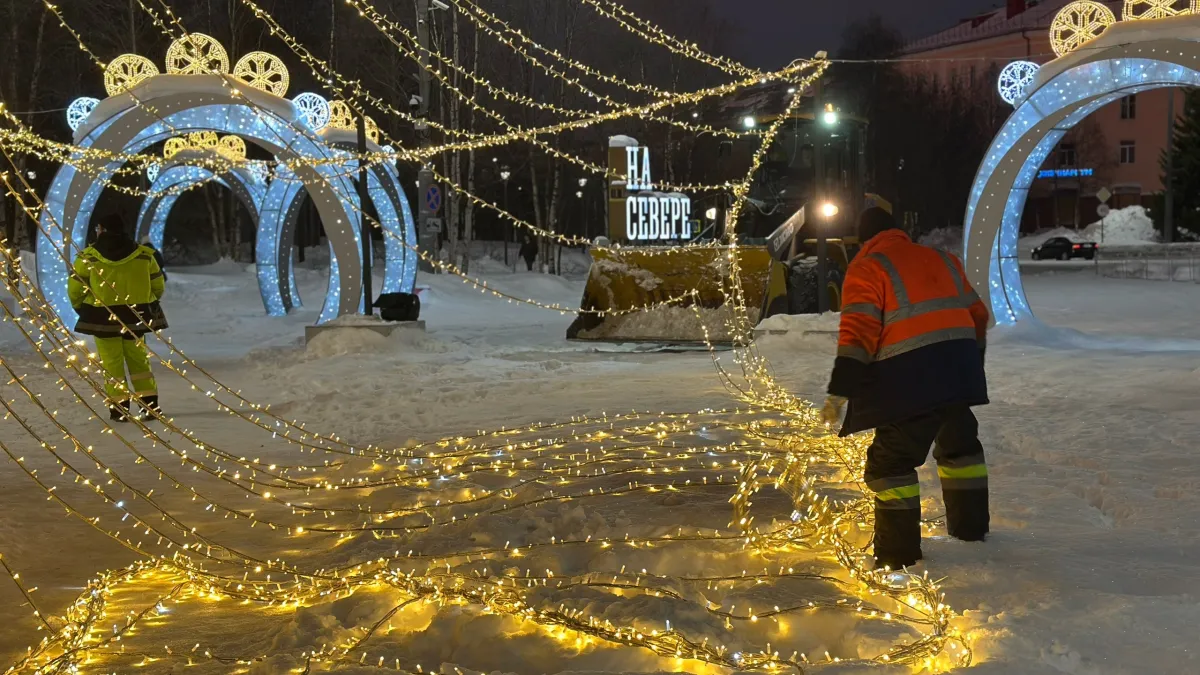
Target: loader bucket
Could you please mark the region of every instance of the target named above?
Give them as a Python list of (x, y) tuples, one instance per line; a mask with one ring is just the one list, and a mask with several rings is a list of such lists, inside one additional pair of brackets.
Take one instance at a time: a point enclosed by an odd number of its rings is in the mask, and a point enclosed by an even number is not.
[[(567, 339), (609, 342), (643, 342), (679, 345), (703, 345), (707, 340), (719, 345), (733, 344), (733, 338), (727, 325), (735, 310), (727, 304), (724, 289), (728, 284), (730, 248), (723, 247), (690, 249), (634, 248), (592, 251), (593, 261), (581, 305), (583, 310), (568, 330)], [(775, 262), (764, 247), (741, 247), (736, 248), (746, 306), (751, 324), (757, 324), (764, 311), (773, 303), (786, 302), (786, 284), (782, 266)], [(697, 293), (695, 300), (649, 310), (620, 314), (636, 308), (665, 303), (693, 291)], [(594, 311), (619, 313), (600, 317)]]

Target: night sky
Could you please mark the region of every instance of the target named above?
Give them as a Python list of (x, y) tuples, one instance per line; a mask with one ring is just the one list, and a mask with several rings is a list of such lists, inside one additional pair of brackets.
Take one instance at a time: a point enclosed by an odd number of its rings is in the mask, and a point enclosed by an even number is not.
[(753, 66), (769, 68), (782, 66), (796, 58), (811, 56), (821, 49), (833, 55), (839, 47), (843, 28), (855, 19), (877, 14), (902, 32), (906, 39), (917, 38), (953, 25), (958, 19), (970, 16), (1001, 4), (1003, 0), (715, 0), (718, 10), (734, 23), (739, 34), (732, 37), (728, 55)]

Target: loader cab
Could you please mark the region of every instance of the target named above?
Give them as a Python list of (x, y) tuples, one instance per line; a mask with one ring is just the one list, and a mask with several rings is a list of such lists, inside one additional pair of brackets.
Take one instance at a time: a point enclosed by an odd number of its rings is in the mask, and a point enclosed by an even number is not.
[[(822, 197), (840, 206), (839, 215), (826, 225), (826, 237), (849, 237), (856, 234), (856, 224), (862, 209), (861, 195), (867, 192), (866, 140), (869, 123), (865, 118), (840, 112), (836, 127), (825, 127), (809, 103), (809, 108), (791, 115), (781, 129), (751, 187), (744, 228), (754, 237), (764, 237), (778, 228), (803, 205), (816, 201), (818, 178), (816, 174), (815, 150), (819, 140), (824, 140), (823, 159), (824, 169)], [(760, 127), (778, 121), (778, 115), (758, 118)], [(814, 232), (806, 232), (802, 235), (815, 236)]]

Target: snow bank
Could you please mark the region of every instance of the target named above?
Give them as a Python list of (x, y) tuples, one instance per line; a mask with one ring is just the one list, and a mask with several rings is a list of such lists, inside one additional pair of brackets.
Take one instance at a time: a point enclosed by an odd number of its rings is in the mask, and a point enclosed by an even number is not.
[(325, 358), (349, 354), (357, 354), (379, 352), (385, 350), (389, 344), (389, 338), (383, 335), (370, 330), (348, 328), (323, 331), (316, 336), (307, 344), (306, 351), (309, 356), (317, 358)]
[(792, 315), (781, 314), (770, 317), (762, 321), (756, 326), (756, 330), (765, 331), (810, 332), (838, 332), (840, 320), (840, 313), (828, 312), (824, 314)]
[(1103, 220), (1091, 224), (1083, 232), (1084, 240), (1117, 245), (1155, 243), (1160, 240), (1154, 224), (1143, 206), (1132, 206), (1124, 209), (1112, 211), (1108, 217)]
[(1136, 245), (1158, 243), (1159, 237), (1154, 224), (1143, 206), (1133, 206), (1112, 211), (1106, 219), (1095, 222), (1081, 230), (1057, 228), (1021, 238), (1020, 247), (1023, 252), (1041, 245), (1050, 238), (1065, 237), (1072, 241), (1103, 243), (1107, 245)]

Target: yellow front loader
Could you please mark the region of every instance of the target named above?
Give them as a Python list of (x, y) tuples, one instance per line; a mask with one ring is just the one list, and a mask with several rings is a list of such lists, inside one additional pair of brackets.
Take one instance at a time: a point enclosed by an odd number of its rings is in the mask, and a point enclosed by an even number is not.
[[(730, 344), (733, 339), (728, 324), (735, 310), (727, 300), (731, 264), (729, 247), (698, 247), (689, 249), (639, 248), (592, 250), (593, 261), (581, 305), (582, 311), (568, 330), (567, 339), (636, 343), (642, 342), (703, 345), (707, 339), (716, 344)], [(736, 252), (746, 310), (752, 325), (758, 323), (765, 309), (787, 295), (786, 280), (783, 266), (774, 261), (763, 246), (738, 246)], [(643, 311), (645, 307), (663, 304), (694, 292), (696, 298)], [(611, 314), (598, 316), (597, 311)]]

